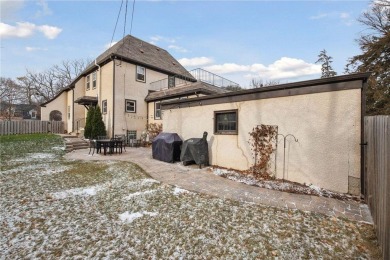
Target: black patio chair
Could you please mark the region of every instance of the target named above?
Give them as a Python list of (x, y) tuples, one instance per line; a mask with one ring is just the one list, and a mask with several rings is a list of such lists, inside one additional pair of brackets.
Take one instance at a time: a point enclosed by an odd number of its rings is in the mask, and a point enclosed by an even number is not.
[(115, 138), (123, 142), (121, 143), (123, 144), (121, 144), (125, 152), (126, 150), (126, 136), (124, 135), (115, 135)]
[(90, 154), (92, 150), (92, 155), (93, 157), (96, 147), (96, 140), (91, 140), (93, 139), (89, 140), (89, 154)]

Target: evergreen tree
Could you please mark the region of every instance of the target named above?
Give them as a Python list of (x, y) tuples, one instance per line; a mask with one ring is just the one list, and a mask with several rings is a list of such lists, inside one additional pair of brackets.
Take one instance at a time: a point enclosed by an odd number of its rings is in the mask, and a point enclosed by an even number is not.
[(322, 73), (321, 78), (324, 78), (336, 76), (337, 74), (333, 69), (331, 66), (332, 60), (333, 58), (327, 54), (326, 49), (322, 50), (318, 56), (318, 60), (315, 62), (322, 64), (322, 69), (321, 67)]
[(97, 136), (105, 136), (107, 135), (105, 125), (103, 121), (101, 111), (99, 106), (96, 106), (94, 109), (93, 117), (92, 122), (92, 131), (91, 135), (93, 138), (97, 138)]
[(358, 21), (367, 27), (366, 33), (360, 37), (357, 41), (361, 49), (362, 53), (351, 58), (347, 65), (351, 72), (371, 72), (371, 75), (368, 81), (368, 86), (366, 94), (366, 106), (368, 115), (390, 115), (390, 1), (386, 0), (377, 0), (370, 3), (370, 9), (362, 14)]
[(93, 123), (92, 121), (94, 116), (95, 108), (96, 107), (90, 106), (88, 110), (87, 115), (86, 122), (84, 130), (84, 137), (90, 139), (92, 138), (92, 127)]

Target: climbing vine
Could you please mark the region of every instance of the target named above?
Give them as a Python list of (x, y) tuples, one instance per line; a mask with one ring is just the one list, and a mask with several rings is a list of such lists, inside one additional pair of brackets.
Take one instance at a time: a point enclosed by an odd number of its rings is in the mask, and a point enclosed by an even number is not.
[(261, 178), (271, 178), (269, 167), (270, 167), (270, 159), (272, 154), (275, 150), (272, 140), (276, 138), (277, 134), (277, 126), (267, 125), (257, 125), (250, 133), (250, 137), (249, 141), (251, 148), (255, 161), (254, 165), (251, 169), (254, 176)]

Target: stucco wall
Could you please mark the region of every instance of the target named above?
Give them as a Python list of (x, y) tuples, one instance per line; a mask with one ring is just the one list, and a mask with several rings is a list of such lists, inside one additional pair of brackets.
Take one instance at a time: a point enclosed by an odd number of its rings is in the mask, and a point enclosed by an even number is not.
[(73, 127), (73, 131), (76, 131), (79, 123), (79, 126), (83, 126), (85, 122), (86, 114), (86, 108), (82, 105), (80, 105), (76, 103), (74, 103), (74, 100), (86, 95), (85, 90), (85, 77), (82, 77), (76, 82), (75, 87), (73, 90), (74, 94), (74, 99), (72, 103), (74, 107), (74, 112), (73, 110), (74, 115), (73, 122), (74, 126)]
[(62, 121), (64, 121), (64, 129), (67, 129), (67, 105), (68, 93), (70, 92), (65, 91), (54, 100), (45, 105), (45, 107), (41, 107), (41, 120), (44, 121), (49, 121), (50, 117), (50, 113), (54, 110), (58, 110), (62, 115)]
[(114, 62), (110, 60), (110, 62), (101, 67), (101, 72), (98, 72), (97, 78), (98, 78), (97, 86), (96, 90), (91, 91), (91, 95), (96, 93), (98, 96), (98, 105), (102, 110), (102, 101), (107, 99), (107, 113), (102, 114), (103, 120), (105, 124), (108, 136), (111, 136), (112, 128), (113, 108), (113, 78)]
[[(114, 122), (115, 126), (114, 134), (126, 134), (127, 130), (137, 130), (137, 138), (140, 138), (141, 133), (146, 127), (148, 114), (147, 109), (147, 104), (145, 101), (145, 97), (147, 96), (150, 82), (152, 82), (166, 78), (167, 78), (167, 74), (160, 73), (147, 68), (146, 69), (146, 82), (142, 82), (136, 81), (136, 65), (121, 61), (116, 61), (115, 72), (115, 118)], [(136, 100), (136, 113), (131, 113), (125, 112), (125, 99)]]
[[(185, 140), (189, 138), (202, 136), (203, 130), (208, 132), (209, 151), (211, 164), (240, 170), (245, 170), (251, 167), (254, 161), (249, 144), (249, 134), (256, 125), (264, 124), (269, 125), (277, 125), (279, 134), (292, 134), (299, 140), (298, 144), (291, 139), (287, 138), (285, 179), (301, 183), (311, 184), (338, 192), (347, 193), (349, 176), (360, 178), (360, 140), (361, 90), (357, 89), (328, 92), (228, 103), (190, 107), (163, 110), (163, 127), (165, 132), (176, 132)], [(238, 135), (214, 135), (214, 111), (225, 110), (238, 109)], [(283, 178), (283, 141), (280, 137), (276, 154), (276, 178)]]
[(155, 102), (149, 102), (148, 105), (148, 109), (149, 123), (153, 123), (162, 124), (163, 122), (162, 118), (160, 119), (155, 119)]

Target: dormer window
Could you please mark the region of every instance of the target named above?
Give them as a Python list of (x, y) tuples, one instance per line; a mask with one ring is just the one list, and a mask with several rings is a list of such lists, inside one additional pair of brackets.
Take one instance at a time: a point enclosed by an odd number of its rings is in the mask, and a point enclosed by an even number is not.
[(90, 90), (90, 76), (89, 74), (86, 78), (86, 90)]
[(97, 75), (96, 70), (94, 73), (93, 71), (92, 78), (92, 88), (95, 89), (96, 89), (96, 81)]
[(138, 81), (145, 82), (146, 75), (146, 71), (145, 67), (139, 66), (137, 66), (136, 69), (136, 80)]

